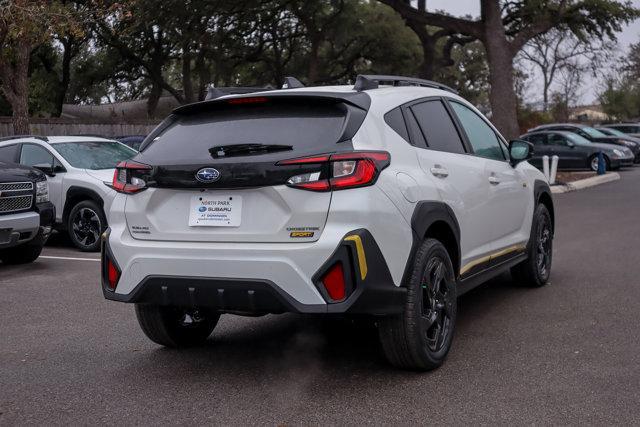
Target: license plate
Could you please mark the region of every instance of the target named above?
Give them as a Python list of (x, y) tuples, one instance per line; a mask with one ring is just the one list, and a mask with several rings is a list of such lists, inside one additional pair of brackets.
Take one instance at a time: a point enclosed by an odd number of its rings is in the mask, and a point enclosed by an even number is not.
[(199, 195), (193, 197), (190, 205), (189, 222), (189, 226), (207, 226), (230, 227), (236, 227), (240, 226), (241, 220), (242, 200), (242, 196), (227, 196), (221, 195), (215, 196)]

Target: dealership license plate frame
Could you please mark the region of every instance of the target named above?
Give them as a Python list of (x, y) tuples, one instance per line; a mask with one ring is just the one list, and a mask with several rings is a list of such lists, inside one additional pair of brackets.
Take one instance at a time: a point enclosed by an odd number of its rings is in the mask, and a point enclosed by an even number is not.
[(188, 222), (189, 227), (238, 227), (241, 225), (242, 211), (242, 196), (232, 195), (216, 195), (200, 194), (191, 198)]

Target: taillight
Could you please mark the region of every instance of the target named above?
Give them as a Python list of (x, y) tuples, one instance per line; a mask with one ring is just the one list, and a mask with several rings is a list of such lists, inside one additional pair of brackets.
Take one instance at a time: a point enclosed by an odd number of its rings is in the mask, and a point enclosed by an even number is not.
[(338, 262), (332, 266), (322, 278), (321, 280), (330, 298), (335, 301), (340, 301), (345, 298), (346, 292), (344, 273), (342, 263)]
[(386, 152), (371, 151), (367, 152), (354, 152), (313, 156), (279, 161), (276, 165), (303, 165), (318, 164), (318, 172), (306, 173), (293, 176), (287, 181), (287, 185), (291, 187), (314, 191), (327, 191), (361, 187), (372, 185), (378, 177), (381, 171), (390, 164), (390, 154)]
[(152, 170), (151, 166), (131, 161), (124, 161), (117, 164), (114, 174), (112, 184), (112, 188), (121, 193), (132, 194), (139, 192), (145, 189), (147, 184), (148, 172)]

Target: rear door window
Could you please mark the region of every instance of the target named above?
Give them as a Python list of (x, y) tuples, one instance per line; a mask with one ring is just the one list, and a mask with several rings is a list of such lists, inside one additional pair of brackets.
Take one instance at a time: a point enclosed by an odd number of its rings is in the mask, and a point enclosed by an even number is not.
[(441, 100), (430, 100), (411, 106), (411, 109), (426, 140), (426, 144), (427, 148), (438, 151), (463, 154), (465, 150), (462, 140), (449, 114)]
[(557, 134), (553, 134), (549, 136), (549, 141), (551, 145), (556, 145), (560, 146), (562, 145), (566, 145), (566, 139), (564, 136)]
[(540, 146), (544, 144), (546, 144), (546, 134), (530, 134), (532, 135), (528, 135), (525, 139), (530, 142), (536, 146)]

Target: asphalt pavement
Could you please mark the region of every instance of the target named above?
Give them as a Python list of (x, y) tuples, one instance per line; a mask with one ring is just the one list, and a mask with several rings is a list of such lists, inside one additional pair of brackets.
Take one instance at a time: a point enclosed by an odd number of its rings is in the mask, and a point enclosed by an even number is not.
[(622, 172), (622, 180), (578, 192), (555, 195), (557, 227), (551, 285), (541, 289), (527, 289), (511, 285), (508, 274), (460, 298), (458, 328), (449, 358), (441, 369), (430, 373), (401, 372), (387, 364), (380, 350), (374, 327), (347, 323), (328, 324), (314, 318), (286, 315), (247, 318), (225, 315), (205, 347), (180, 351), (161, 348), (148, 340), (139, 329), (132, 306), (103, 300), (99, 285), (99, 265), (96, 254), (83, 254), (61, 244), (45, 249), (43, 258), (28, 266), (0, 266), (0, 425), (33, 424), (224, 424), (228, 425), (363, 424), (640, 424), (640, 168)]

